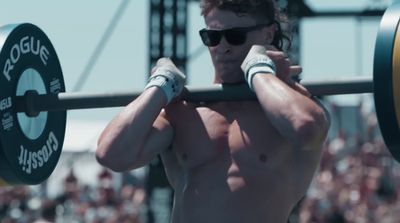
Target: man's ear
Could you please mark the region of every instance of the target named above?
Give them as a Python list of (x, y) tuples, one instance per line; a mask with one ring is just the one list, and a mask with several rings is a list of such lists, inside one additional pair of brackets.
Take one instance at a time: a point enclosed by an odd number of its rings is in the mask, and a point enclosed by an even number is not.
[(266, 43), (269, 44), (271, 44), (274, 38), (276, 30), (276, 24), (273, 24), (269, 26), (263, 28), (264, 35), (266, 39)]

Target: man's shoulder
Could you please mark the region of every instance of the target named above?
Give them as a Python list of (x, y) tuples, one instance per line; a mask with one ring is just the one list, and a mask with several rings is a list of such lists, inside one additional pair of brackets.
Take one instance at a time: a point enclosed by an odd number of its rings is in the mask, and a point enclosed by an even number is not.
[(319, 97), (315, 96), (311, 96), (311, 98), (318, 106), (322, 108), (324, 112), (328, 122), (329, 122), (329, 126), (330, 126), (331, 120), (330, 114), (327, 108), (324, 104), (322, 100)]

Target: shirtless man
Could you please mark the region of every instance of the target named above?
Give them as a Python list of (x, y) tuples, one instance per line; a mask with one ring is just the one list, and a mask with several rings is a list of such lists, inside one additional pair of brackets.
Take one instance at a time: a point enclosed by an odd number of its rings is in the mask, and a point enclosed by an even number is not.
[(214, 83), (233, 84), (247, 82), (258, 97), (258, 101), (247, 101), (208, 103), (195, 104), (178, 99), (184, 84), (184, 76), (173, 64), (170, 60), (164, 58), (159, 60), (143, 93), (110, 122), (99, 139), (96, 157), (101, 164), (115, 171), (125, 171), (147, 165), (157, 154), (161, 155), (169, 181), (175, 192), (172, 223), (267, 223), (285, 223), (292, 209), (306, 191), (318, 165), (321, 151), (329, 126), (328, 116), (322, 106), (310, 96), (306, 89), (291, 80), (290, 73), (299, 73), (299, 68), (291, 67), (289, 61), (283, 52), (275, 50), (265, 50), (264, 46), (269, 49), (280, 48), (281, 38), (277, 24), (279, 11), (276, 11), (274, 0), (201, 0), (202, 10), (207, 28), (200, 32), (204, 43), (208, 46), (215, 70)]

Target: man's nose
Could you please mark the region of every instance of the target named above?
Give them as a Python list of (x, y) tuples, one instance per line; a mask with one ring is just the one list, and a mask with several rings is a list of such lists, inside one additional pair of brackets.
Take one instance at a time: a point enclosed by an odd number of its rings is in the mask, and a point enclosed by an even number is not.
[(218, 52), (223, 53), (230, 53), (231, 51), (231, 49), (232, 45), (228, 43), (225, 37), (226, 36), (222, 36), (220, 42), (217, 46), (218, 48)]

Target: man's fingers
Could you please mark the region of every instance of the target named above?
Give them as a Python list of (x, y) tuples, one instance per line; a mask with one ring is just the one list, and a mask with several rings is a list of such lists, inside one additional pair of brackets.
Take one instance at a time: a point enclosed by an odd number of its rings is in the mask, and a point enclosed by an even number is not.
[(172, 60), (166, 57), (164, 57), (159, 59), (158, 58), (156, 65), (157, 66), (161, 66), (167, 64), (173, 64)]
[(294, 82), (294, 84), (293, 88), (300, 93), (306, 96), (306, 97), (310, 97), (312, 96), (310, 92), (303, 86), (300, 84), (296, 82)]
[(305, 87), (298, 83), (293, 80), (292, 77), (297, 76), (302, 73), (302, 67), (298, 65), (296, 65), (290, 66), (291, 62), (287, 54), (282, 51), (279, 50), (275, 47), (271, 45), (266, 45), (264, 46), (267, 50), (266, 53), (276, 64), (278, 69), (281, 67), (289, 67), (287, 72), (286, 68), (285, 71), (281, 70), (281, 72), (277, 72), (277, 77), (278, 77), (295, 90), (301, 94), (306, 96), (311, 98), (311, 94)]
[(292, 78), (290, 78), (286, 80), (285, 83), (294, 90), (307, 97), (311, 97), (312, 96), (311, 94), (305, 87), (291, 79)]
[(290, 76), (296, 76), (302, 73), (302, 67), (298, 65), (294, 65), (290, 67)]
[(289, 58), (287, 54), (286, 53), (282, 51), (277, 49), (275, 46), (271, 45), (264, 45), (264, 47), (266, 50), (267, 55), (273, 59), (278, 60), (285, 59)]
[(173, 63), (169, 58), (163, 57), (164, 58), (159, 58), (156, 63), (154, 67), (151, 70), (151, 75), (153, 75), (156, 70), (160, 67), (168, 65), (172, 65), (173, 67)]
[(267, 52), (266, 52), (268, 56), (272, 59), (277, 60), (285, 60), (289, 58), (287, 54), (281, 51), (273, 51), (267, 50)]

